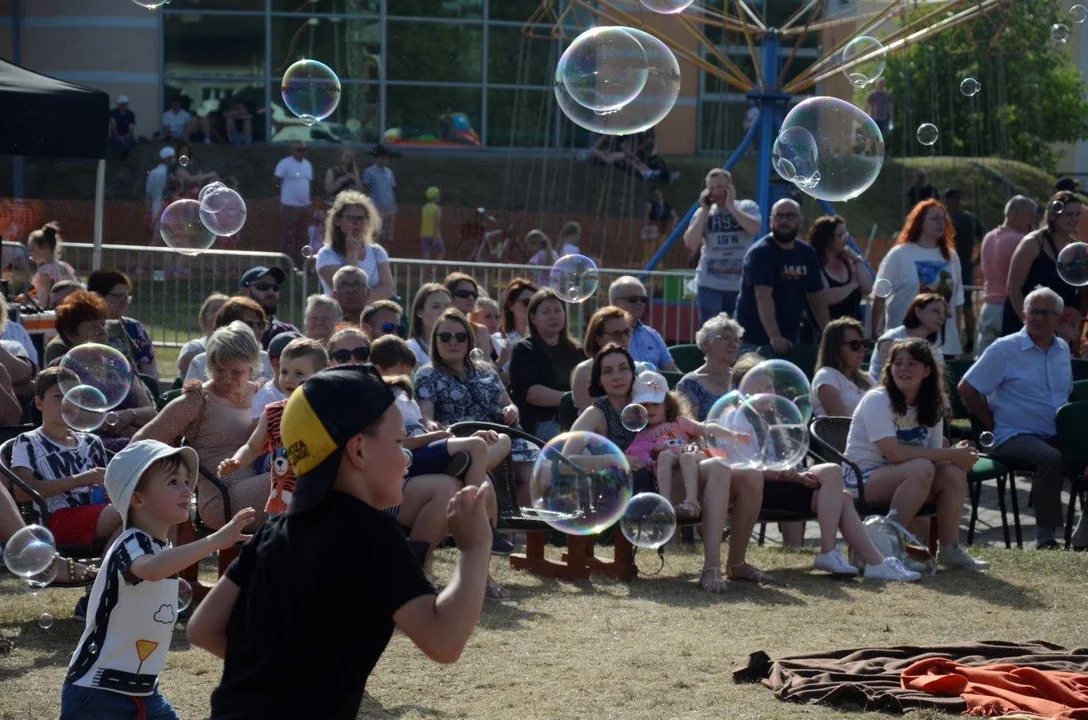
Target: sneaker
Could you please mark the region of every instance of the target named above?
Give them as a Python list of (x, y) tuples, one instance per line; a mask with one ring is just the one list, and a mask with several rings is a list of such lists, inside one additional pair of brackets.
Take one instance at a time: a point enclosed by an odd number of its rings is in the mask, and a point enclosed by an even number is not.
[(866, 564), (865, 568), (864, 577), (868, 579), (888, 581), (918, 581), (921, 576), (919, 572), (907, 569), (899, 559), (894, 557), (886, 557), (881, 563), (873, 565)]
[(492, 528), (492, 538), (491, 555), (500, 556), (506, 556), (513, 553), (515, 546), (506, 538), (494, 528)]
[(963, 568), (973, 570), (985, 570), (990, 567), (990, 563), (986, 561), (976, 559), (971, 556), (957, 543), (953, 545), (941, 547), (938, 552), (938, 559), (941, 564), (947, 567)]
[(89, 595), (84, 595), (79, 598), (76, 604), (72, 615), (78, 620), (85, 622), (88, 608), (89, 599)]
[(815, 569), (825, 571), (834, 575), (851, 576), (855, 576), (859, 574), (858, 568), (848, 563), (839, 550), (836, 549), (825, 553), (821, 553), (816, 556), (814, 563)]

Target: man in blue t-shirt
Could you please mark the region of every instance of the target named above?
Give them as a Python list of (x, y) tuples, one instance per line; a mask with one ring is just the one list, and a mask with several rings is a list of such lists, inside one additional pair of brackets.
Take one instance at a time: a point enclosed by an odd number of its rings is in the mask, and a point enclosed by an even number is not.
[(117, 106), (110, 111), (110, 143), (112, 147), (125, 157), (129, 151), (136, 144), (135, 133), (135, 115), (129, 108), (129, 101), (126, 95), (120, 95), (117, 99)]
[(770, 343), (777, 354), (785, 353), (797, 340), (806, 301), (810, 304), (814, 315), (821, 328), (828, 322), (828, 307), (824, 296), (818, 256), (813, 248), (805, 242), (796, 239), (802, 220), (799, 204), (790, 199), (782, 199), (773, 206), (770, 218), (771, 233), (755, 242), (745, 254), (741, 275), (741, 286), (735, 316), (744, 329), (742, 350)]

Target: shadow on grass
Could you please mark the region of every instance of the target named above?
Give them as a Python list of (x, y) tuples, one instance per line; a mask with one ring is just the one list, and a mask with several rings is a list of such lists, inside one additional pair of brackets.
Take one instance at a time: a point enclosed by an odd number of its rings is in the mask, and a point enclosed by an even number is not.
[(449, 713), (419, 705), (407, 704), (385, 707), (377, 700), (368, 694), (364, 694), (358, 717), (367, 718), (371, 720), (388, 720), (402, 717), (411, 714), (427, 718), (447, 718), (452, 717)]
[(44, 668), (67, 667), (84, 628), (84, 622), (73, 619), (56, 619), (51, 627), (47, 629), (41, 628), (37, 619), (20, 623), (6, 623), (0, 626), (0, 635), (12, 642), (11, 650), (3, 656), (5, 660), (4, 666), (0, 668), (0, 686), (4, 681), (33, 673)]
[(1031, 587), (1014, 584), (995, 576), (989, 572), (977, 572), (966, 570), (939, 570), (935, 577), (924, 575), (923, 580), (928, 588), (940, 593), (957, 596), (968, 596), (990, 604), (1020, 610), (1050, 608), (1051, 602), (1044, 602)]

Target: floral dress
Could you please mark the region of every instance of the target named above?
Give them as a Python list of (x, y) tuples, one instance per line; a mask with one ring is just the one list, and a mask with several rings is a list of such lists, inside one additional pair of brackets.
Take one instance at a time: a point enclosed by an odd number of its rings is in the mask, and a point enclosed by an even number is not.
[(156, 355), (155, 349), (143, 326), (138, 320), (126, 316), (119, 320), (133, 346), (133, 357), (138, 367), (146, 365), (155, 365)]
[[(448, 426), (458, 422), (471, 421), (502, 424), (502, 396), (504, 388), (497, 372), (492, 367), (480, 368), (469, 363), (465, 379), (428, 362), (417, 370), (415, 376), (415, 392), (417, 401), (430, 401), (434, 407), (434, 420)], [(538, 452), (534, 445), (520, 439), (515, 439), (512, 444), (511, 458), (515, 462), (534, 462)]]

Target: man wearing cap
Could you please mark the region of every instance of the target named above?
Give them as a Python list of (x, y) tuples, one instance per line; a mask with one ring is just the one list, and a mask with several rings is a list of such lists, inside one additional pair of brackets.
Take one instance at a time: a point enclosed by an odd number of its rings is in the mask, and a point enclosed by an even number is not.
[(297, 260), (302, 247), (306, 244), (308, 226), (311, 219), (311, 201), (310, 188), (314, 175), (313, 166), (306, 158), (307, 146), (301, 142), (296, 142), (293, 146), (291, 155), (280, 160), (274, 171), (274, 184), (280, 191), (282, 229), (281, 252)]
[(944, 194), (944, 201), (949, 214), (949, 218), (955, 232), (955, 248), (960, 261), (962, 284), (964, 291), (964, 300), (963, 311), (966, 334), (965, 352), (972, 353), (975, 339), (976, 320), (971, 301), (972, 294), (966, 287), (974, 285), (974, 257), (977, 244), (981, 242), (986, 233), (974, 214), (961, 207), (962, 194), (959, 189), (954, 187), (946, 190)]
[(148, 227), (153, 231), (162, 210), (170, 168), (174, 164), (175, 152), (171, 146), (163, 146), (159, 152), (159, 163), (148, 173), (145, 183), (146, 206), (148, 210), (149, 223)]
[(125, 94), (117, 97), (117, 107), (110, 111), (110, 145), (120, 153), (122, 157), (126, 157), (136, 142), (135, 135), (135, 115), (129, 108), (129, 100)]
[(271, 339), (282, 333), (299, 331), (294, 325), (282, 321), (274, 317), (278, 307), (280, 289), (286, 279), (285, 273), (278, 267), (257, 266), (246, 271), (240, 279), (238, 295), (252, 299), (260, 305), (265, 312), (268, 326), (261, 339), (263, 349), (268, 350)]
[[(392, 391), (372, 365), (347, 365), (322, 371), (306, 380), (287, 402), (281, 420), (281, 438), (298, 477), (288, 511), (264, 524), (197, 609), (188, 626), (189, 641), (225, 659), (221, 683), (211, 696), (211, 717), (231, 720), (310, 717), (326, 720), (355, 720), (369, 675), (397, 627), (431, 658), (442, 663), (456, 662), (478, 621), (484, 598), (492, 536), (484, 508), (493, 491), (489, 483), (460, 490), (441, 507), (461, 554), (450, 583), (439, 595), (424, 573), (398, 523), (420, 522), (435, 509), (424, 512), (420, 499), (409, 494), (421, 478), (403, 484), (409, 461), (402, 449), (403, 421)], [(301, 692), (277, 692), (287, 685)], [(400, 507), (396, 520), (390, 510)]]

